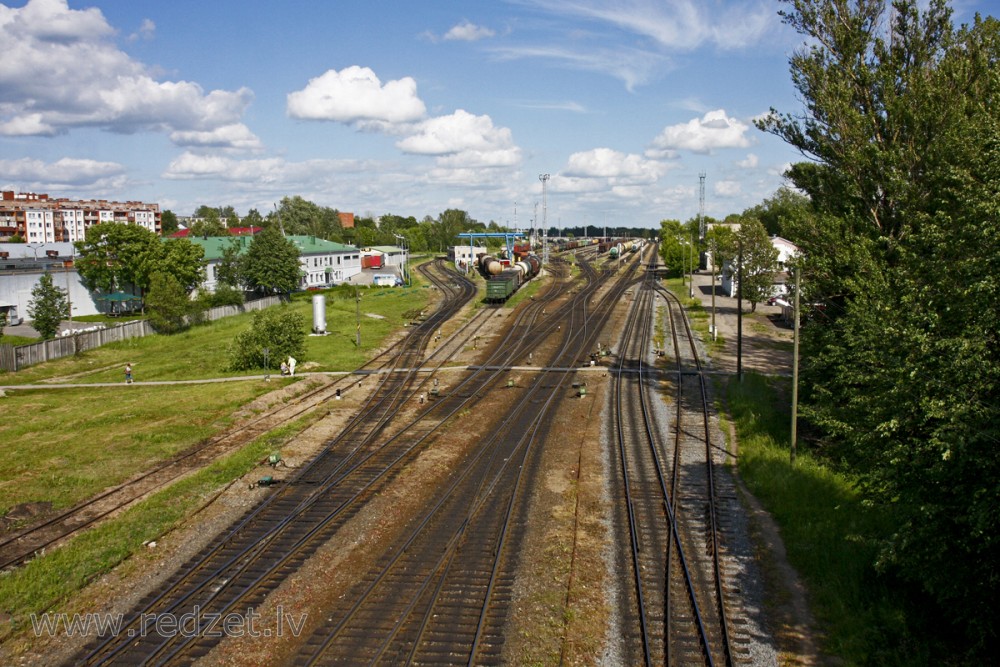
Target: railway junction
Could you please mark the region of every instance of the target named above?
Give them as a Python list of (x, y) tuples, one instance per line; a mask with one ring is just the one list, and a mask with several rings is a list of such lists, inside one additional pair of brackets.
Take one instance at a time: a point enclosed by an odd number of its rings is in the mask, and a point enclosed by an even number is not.
[[(760, 577), (737, 489), (728, 469), (735, 445), (719, 425), (702, 343), (692, 332), (680, 302), (654, 279), (655, 248), (651, 246), (623, 262), (605, 263), (593, 251), (554, 256), (535, 295), (511, 309), (476, 304), (476, 285), (438, 261), (420, 268), (440, 294), (436, 309), (357, 374), (306, 379), (282, 409), (259, 418), (262, 429), (310, 405), (332, 405), (324, 430), (283, 451), (287, 469), (273, 469), (280, 484), (259, 484), (252, 499), (234, 486), (205, 511), (202, 523), (166, 537), (153, 567), (113, 574), (93, 587), (90, 595), (126, 586), (128, 593), (105, 599), (105, 609), (123, 615), (116, 632), (43, 647), (66, 664), (598, 664), (741, 665), (776, 664), (780, 647), (761, 604)], [(156, 623), (156, 619), (184, 620), (195, 632)], [(218, 623), (226, 617), (244, 623), (228, 633)], [(16, 565), (13, 545), (0, 542), (0, 552)], [(164, 466), (163, 477), (182, 473)]]

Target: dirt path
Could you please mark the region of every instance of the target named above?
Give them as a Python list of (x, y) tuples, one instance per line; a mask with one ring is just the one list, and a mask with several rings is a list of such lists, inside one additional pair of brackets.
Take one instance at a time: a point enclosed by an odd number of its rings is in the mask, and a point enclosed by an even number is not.
[[(779, 650), (779, 665), (821, 665), (830, 662), (819, 653), (816, 639), (818, 631), (808, 603), (808, 592), (795, 570), (788, 561), (779, 527), (761, 504), (743, 484), (734, 466), (733, 471), (741, 502), (747, 514), (764, 581), (765, 595), (771, 629)], [(745, 302), (743, 315), (742, 370), (771, 375), (790, 375), (792, 371), (792, 352), (793, 330), (789, 323), (782, 320), (780, 307), (758, 304), (755, 312), (749, 312), (750, 304)], [(717, 281), (714, 304), (716, 333), (724, 342), (723, 350), (714, 352), (709, 366), (716, 371), (735, 373), (737, 369), (737, 338), (739, 329), (737, 300), (723, 295)], [(693, 296), (700, 300), (712, 323), (712, 274), (695, 274), (692, 282)], [(731, 424), (728, 438), (737, 452), (739, 444)]]

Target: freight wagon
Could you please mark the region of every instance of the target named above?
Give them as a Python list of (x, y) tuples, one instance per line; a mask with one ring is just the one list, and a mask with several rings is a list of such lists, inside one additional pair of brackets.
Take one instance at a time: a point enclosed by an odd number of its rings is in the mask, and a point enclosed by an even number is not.
[(487, 280), (487, 287), (485, 301), (489, 303), (501, 303), (505, 301), (523, 284), (538, 274), (541, 267), (541, 260), (536, 256), (530, 255), (512, 265), (510, 268), (505, 269), (501, 263), (493, 257), (484, 254), (477, 257), (477, 267), (479, 271)]

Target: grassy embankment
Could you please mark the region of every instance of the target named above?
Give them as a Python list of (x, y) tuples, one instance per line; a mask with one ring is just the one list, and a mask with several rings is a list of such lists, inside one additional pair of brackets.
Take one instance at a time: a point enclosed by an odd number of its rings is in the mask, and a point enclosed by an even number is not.
[(741, 478), (779, 524), (789, 560), (806, 582), (813, 611), (822, 627), (824, 649), (851, 664), (901, 665), (930, 664), (941, 649), (930, 628), (922, 627), (926, 622), (917, 593), (891, 576), (876, 572), (877, 542), (890, 530), (885, 515), (861, 501), (854, 482), (799, 442), (795, 464), (790, 463), (790, 412), (787, 404), (790, 380), (747, 374), (741, 383), (730, 378), (724, 391), (739, 441), (739, 470)]
[[(874, 567), (879, 539), (888, 533), (887, 519), (878, 510), (863, 503), (852, 479), (799, 440), (795, 464), (790, 462), (790, 380), (745, 373), (743, 381), (718, 379), (717, 394), (726, 398), (720, 411), (733, 421), (739, 444), (738, 467), (740, 477), (778, 523), (790, 562), (803, 579), (809, 591), (809, 602), (819, 625), (821, 650), (854, 665), (897, 665), (930, 664), (930, 656), (939, 652), (934, 639), (918, 628), (924, 621), (911, 590), (890, 576), (878, 573)], [(664, 281), (682, 300), (694, 327), (711, 353), (722, 348), (722, 338), (711, 344), (708, 329), (710, 315), (697, 299), (687, 299), (687, 290), (679, 278)], [(791, 352), (792, 342), (774, 340), (773, 347)], [(765, 576), (772, 571), (764, 554), (762, 559)]]
[[(110, 387), (8, 390), (2, 401), (4, 418), (0, 423), (0, 440), (6, 444), (5, 455), (0, 461), (0, 514), (21, 503), (51, 502), (54, 509), (68, 507), (226, 428), (238, 406), (291, 380), (274, 378), (267, 384), (258, 376), (219, 384), (143, 385), (143, 381), (170, 381), (247, 376), (226, 370), (228, 342), (250, 324), (251, 313), (201, 325), (174, 336), (152, 336), (120, 342), (12, 373), (0, 374), (0, 385), (19, 385), (39, 383), (116, 383)], [(138, 550), (144, 541), (168, 532), (223, 487), (252, 469), (258, 461), (306, 426), (308, 420), (267, 435), (242, 450), (138, 504), (122, 516), (68, 542), (0, 580), (0, 611), (10, 615), (12, 622), (0, 627), (0, 639), (25, 626), (28, 614), (52, 608)], [(305, 358), (299, 360), (299, 371), (343, 371), (359, 367), (387, 338), (427, 304), (430, 293), (419, 284), (408, 289), (361, 289), (361, 348), (355, 347), (356, 307), (353, 291), (327, 293), (327, 337), (307, 337)], [(305, 317), (307, 328), (312, 325), (311, 293), (290, 304)], [(137, 384), (124, 385), (124, 362), (132, 363)]]

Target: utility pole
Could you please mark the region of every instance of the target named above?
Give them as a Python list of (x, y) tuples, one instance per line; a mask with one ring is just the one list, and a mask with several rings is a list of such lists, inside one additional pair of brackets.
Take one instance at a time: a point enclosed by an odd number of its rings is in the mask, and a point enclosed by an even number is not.
[(742, 381), (742, 321), (743, 317), (742, 304), (742, 288), (743, 266), (743, 247), (742, 238), (740, 238), (738, 249), (738, 278), (737, 289), (738, 311), (737, 355), (737, 376), (739, 381)]
[(690, 271), (689, 282), (689, 298), (693, 298), (693, 266), (694, 244), (694, 239), (692, 238), (690, 247), (689, 248), (689, 267)]
[(360, 297), (357, 285), (355, 286), (356, 308), (356, 345), (359, 349), (361, 346), (361, 337), (360, 314)]
[(712, 247), (712, 279), (711, 286), (712, 308), (712, 322), (711, 326), (713, 338), (713, 341), (717, 339), (716, 314), (715, 294), (716, 286), (716, 244), (713, 240)]
[(706, 226), (704, 213), (705, 199), (705, 186), (706, 172), (702, 171), (699, 175), (699, 239), (704, 239), (706, 235)]
[(795, 267), (794, 323), (793, 360), (793, 379), (792, 392), (791, 425), (790, 461), (793, 465), (796, 459), (797, 437), (798, 380), (799, 362), (799, 336), (800, 316), (799, 312), (800, 302), (800, 287), (801, 267)]

